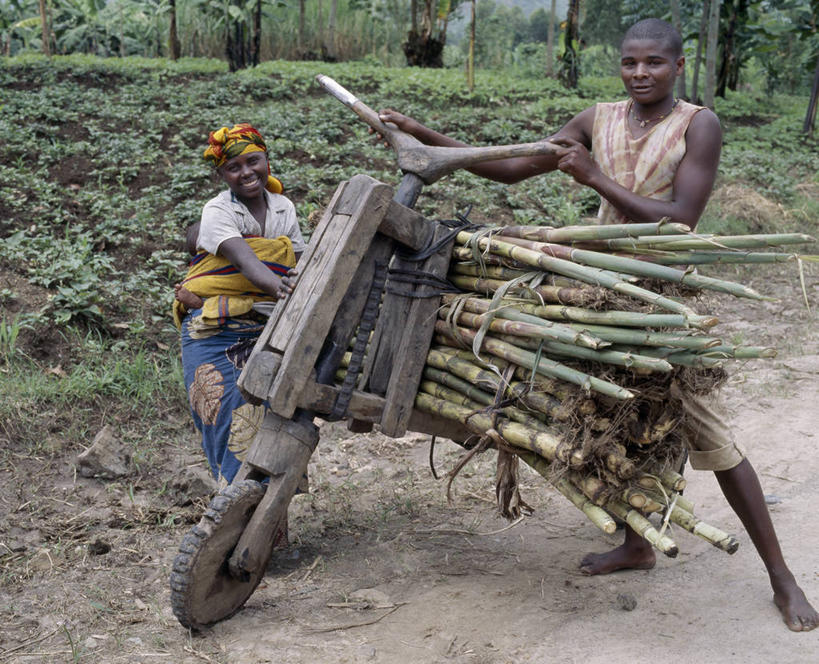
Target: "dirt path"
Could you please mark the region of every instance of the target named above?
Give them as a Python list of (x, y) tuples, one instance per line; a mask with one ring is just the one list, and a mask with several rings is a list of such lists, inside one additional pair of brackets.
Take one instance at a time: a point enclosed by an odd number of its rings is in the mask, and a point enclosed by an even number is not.
[[(430, 477), (427, 438), (415, 434), (396, 441), (377, 434), (356, 437), (338, 425), (326, 425), (311, 468), (311, 495), (297, 497), (291, 512), (291, 547), (277, 554), (277, 573), (268, 576), (240, 614), (200, 635), (190, 635), (176, 623), (169, 606), (168, 570), (182, 536), (191, 524), (168, 520), (168, 495), (155, 491), (129, 491), (126, 484), (75, 478), (70, 457), (47, 463), (48, 484), (32, 489), (31, 466), (11, 456), (0, 470), (0, 557), (3, 573), (0, 589), (0, 662), (282, 663), (335, 662), (433, 663), (654, 662), (788, 662), (809, 664), (819, 661), (819, 632), (792, 635), (780, 621), (762, 565), (710, 474), (689, 472), (687, 494), (706, 521), (738, 536), (741, 546), (733, 557), (684, 532), (674, 533), (681, 552), (675, 560), (661, 558), (655, 570), (591, 578), (578, 573), (577, 563), (584, 552), (612, 547), (620, 538), (603, 536), (578, 511), (531, 473), (524, 474), (523, 497), (535, 507), (534, 515), (510, 528), (493, 507), (493, 460), (488, 454), (466, 469), (455, 483), (453, 507), (446, 504), (443, 483)], [(726, 323), (720, 332), (779, 346), (780, 357), (735, 368), (725, 390), (731, 421), (760, 476), (787, 559), (808, 596), (819, 603), (819, 533), (814, 505), (819, 503), (819, 327), (793, 294), (781, 303), (720, 302), (727, 320), (765, 320), (765, 326)], [(168, 447), (167, 473), (199, 459), (189, 434), (185, 446)], [(458, 448), (443, 442), (436, 447), (435, 462), (439, 470), (451, 467)], [(199, 506), (172, 508), (191, 522), (199, 517)], [(819, 278), (807, 282), (812, 302), (819, 302)], [(757, 287), (768, 293), (772, 285), (763, 274)], [(93, 548), (95, 540), (111, 546), (108, 552)], [(786, 287), (796, 289), (791, 274)]]

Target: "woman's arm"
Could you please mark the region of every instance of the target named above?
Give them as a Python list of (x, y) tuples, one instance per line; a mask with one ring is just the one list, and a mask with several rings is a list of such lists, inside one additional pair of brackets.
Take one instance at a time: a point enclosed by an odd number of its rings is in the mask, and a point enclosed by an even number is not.
[(291, 269), (286, 277), (280, 277), (269, 269), (259, 259), (244, 239), (240, 237), (233, 237), (220, 242), (217, 253), (230, 261), (246, 278), (263, 292), (278, 299), (285, 297), (291, 293), (295, 284), (296, 271)]

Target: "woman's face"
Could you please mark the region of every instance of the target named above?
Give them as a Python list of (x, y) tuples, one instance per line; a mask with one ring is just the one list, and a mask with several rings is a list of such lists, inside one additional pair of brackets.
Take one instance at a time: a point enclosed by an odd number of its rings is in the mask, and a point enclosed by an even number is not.
[(265, 152), (259, 151), (253, 151), (234, 157), (229, 160), (218, 169), (221, 176), (229, 187), (238, 198), (245, 200), (254, 199), (263, 195), (268, 176), (268, 160)]
[(673, 95), (676, 78), (681, 72), (685, 61), (683, 56), (676, 56), (665, 42), (651, 39), (631, 39), (623, 42), (621, 49), (621, 77), (628, 93), (640, 105), (650, 105), (661, 101)]

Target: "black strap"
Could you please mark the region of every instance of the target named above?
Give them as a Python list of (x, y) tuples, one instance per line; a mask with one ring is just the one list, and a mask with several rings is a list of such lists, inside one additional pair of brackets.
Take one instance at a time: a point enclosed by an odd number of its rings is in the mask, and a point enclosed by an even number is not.
[(379, 314), (381, 300), (385, 286), (388, 272), (386, 262), (376, 261), (372, 282), (359, 325), (346, 374), (339, 391), (338, 396), (331, 412), (325, 419), (329, 421), (336, 421), (342, 419), (346, 414), (356, 382), (363, 366), (363, 362), (371, 333), (375, 326)]

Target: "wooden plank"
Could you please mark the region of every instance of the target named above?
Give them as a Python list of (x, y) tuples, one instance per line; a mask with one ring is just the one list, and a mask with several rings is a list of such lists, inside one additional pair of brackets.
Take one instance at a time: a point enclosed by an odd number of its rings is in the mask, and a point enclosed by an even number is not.
[(471, 434), (462, 424), (439, 416), (413, 409), (408, 424), (408, 430), (415, 432), (428, 434), (447, 438), (457, 443), (462, 443), (468, 439)]
[(378, 231), (415, 251), (420, 250), (428, 246), (435, 231), (435, 222), (426, 219), (422, 214), (395, 201), (391, 201), (385, 216), (379, 227)]
[[(300, 396), (298, 407), (315, 412), (320, 416), (331, 412), (339, 393), (338, 386), (324, 385), (313, 382), (305, 386)], [(355, 390), (352, 394), (349, 406), (349, 412), (358, 420), (366, 422), (376, 422), (380, 421), (385, 402), (383, 397)]]
[(391, 188), (365, 175), (356, 175), (349, 182), (339, 201), (353, 209), (352, 215), (334, 214), (319, 242), (310, 262), (304, 265), (303, 272), (268, 342), (269, 349), (282, 351), (282, 363), (270, 389), (268, 399), (271, 409), (283, 417), (291, 417), (297, 405), (299, 396), (313, 367), (341, 303), (356, 272), (386, 211), (392, 192)]
[(281, 363), (281, 355), (259, 347), (257, 343), (248, 359), (237, 382), (240, 391), (245, 400), (254, 405), (260, 405), (267, 396), (274, 377)]
[[(421, 284), (412, 285), (416, 297), (409, 298), (390, 292), (384, 306), (392, 305), (394, 309), (408, 311), (397, 336), (401, 340), (375, 362), (373, 377), (387, 374), (379, 365), (385, 369), (389, 366), (389, 381), (386, 388), (386, 404), (381, 422), (381, 430), (385, 435), (398, 437), (406, 432), (425, 361), (434, 331), (437, 310), (440, 305), (438, 287)], [(393, 269), (419, 269), (426, 273), (444, 278), (448, 270), (454, 236), (421, 264), (400, 259), (394, 262)], [(447, 236), (450, 230), (441, 224), (435, 230), (434, 241)], [(403, 290), (412, 284), (397, 283), (396, 288)], [(387, 350), (386, 345), (382, 344), (379, 350)]]
[(321, 359), (329, 364), (330, 370), (334, 373), (343, 356), (349, 349), (350, 343), (361, 319), (373, 282), (377, 265), (389, 264), (395, 245), (393, 240), (377, 232), (360, 264), (343, 300), (343, 305), (337, 312), (325, 342), (333, 349), (328, 357)]
[[(254, 403), (260, 403), (267, 398), (275, 376), (275, 372), (270, 370), (280, 366), (281, 360), (281, 352), (273, 353), (268, 347), (268, 342), (284, 311), (287, 299), (284, 306), (276, 306), (269, 318), (262, 333), (256, 343), (237, 381), (238, 387), (246, 399)], [(334, 215), (334, 211), (348, 183), (343, 181), (337, 188), (297, 265), (299, 270), (310, 263), (314, 254)], [(273, 361), (268, 357), (262, 357), (262, 353), (271, 353), (279, 356), (277, 360)]]

